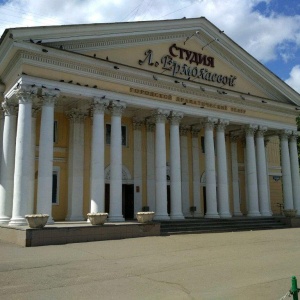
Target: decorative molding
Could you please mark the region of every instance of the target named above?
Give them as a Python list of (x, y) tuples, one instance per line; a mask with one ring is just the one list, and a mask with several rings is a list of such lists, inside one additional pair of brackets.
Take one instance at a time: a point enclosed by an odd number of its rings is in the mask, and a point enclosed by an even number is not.
[(179, 129), (181, 137), (182, 136), (187, 136), (189, 131), (190, 131), (191, 127), (186, 125), (180, 125)]
[(171, 111), (168, 117), (169, 120), (171, 125), (179, 125), (180, 122), (183, 117), (183, 113), (174, 111)]
[(169, 114), (169, 111), (168, 110), (158, 109), (153, 112), (153, 117), (155, 121), (155, 123), (165, 123), (166, 120)]
[(152, 121), (146, 120), (146, 130), (149, 132), (154, 132), (155, 128), (155, 123), (150, 122)]
[(123, 102), (116, 100), (118, 101), (111, 101), (108, 107), (108, 109), (111, 113), (112, 116), (118, 116), (120, 117), (124, 111), (126, 107), (126, 106), (125, 102)]
[(243, 127), (245, 132), (246, 136), (254, 136), (255, 132), (257, 131), (258, 127), (257, 125), (249, 124), (251, 125), (247, 125)]
[[(105, 61), (98, 61), (104, 65), (99, 66), (91, 65), (90, 62), (80, 62), (70, 61), (69, 57), (61, 58), (45, 56), (42, 54), (32, 53), (23, 50), (19, 51), (20, 59), (29, 60), (33, 62), (35, 61), (42, 65), (43, 64), (54, 70), (57, 70), (69, 72), (76, 71), (77, 75), (95, 77), (98, 79), (102, 77), (107, 78), (118, 83), (126, 82), (133, 86), (140, 85), (151, 87), (156, 90), (159, 89), (169, 90), (174, 95), (181, 92), (182, 94), (194, 96), (198, 98), (200, 96), (205, 100), (213, 99), (214, 103), (224, 105), (224, 98), (228, 104), (231, 103), (238, 107), (248, 108), (257, 111), (271, 111), (266, 109), (266, 105), (258, 102), (259, 101), (247, 101), (241, 100), (239, 96), (241, 92), (237, 92), (233, 91), (232, 93), (237, 95), (236, 99), (231, 95), (227, 97), (219, 95), (213, 90), (217, 87), (210, 87), (213, 91), (203, 93), (199, 88), (199, 85), (203, 82), (192, 82), (190, 83), (198, 86), (190, 86), (189, 89), (177, 86), (171, 83), (154, 82), (150, 81), (148, 77), (143, 78), (133, 73), (124, 75), (124, 72), (115, 72), (111, 67), (111, 65), (107, 66)], [(272, 105), (272, 111), (284, 116), (290, 116), (292, 110), (280, 106)], [(127, 66), (125, 70), (136, 69), (133, 67)], [(146, 72), (148, 76), (147, 71), (141, 69), (140, 72)], [(259, 97), (253, 97), (259, 99)]]
[(2, 104), (2, 108), (4, 112), (4, 115), (7, 116), (17, 115), (18, 109), (18, 107), (11, 103), (7, 101), (4, 101)]
[(86, 118), (87, 115), (88, 114), (80, 109), (76, 108), (72, 108), (70, 111), (66, 112), (67, 117), (69, 118), (71, 122), (76, 123), (83, 123), (85, 118)]

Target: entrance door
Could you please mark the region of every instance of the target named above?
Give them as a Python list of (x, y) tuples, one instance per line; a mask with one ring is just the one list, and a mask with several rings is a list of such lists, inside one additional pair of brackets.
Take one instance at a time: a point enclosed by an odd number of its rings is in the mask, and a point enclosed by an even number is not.
[[(134, 186), (135, 185), (132, 184), (128, 185), (122, 185), (122, 213), (124, 218), (127, 219), (133, 219), (134, 217)], [(105, 188), (105, 212), (109, 213), (110, 203), (110, 185), (106, 183)]]
[(134, 219), (134, 185), (132, 184), (124, 184), (126, 185), (122, 185), (122, 213), (125, 219)]

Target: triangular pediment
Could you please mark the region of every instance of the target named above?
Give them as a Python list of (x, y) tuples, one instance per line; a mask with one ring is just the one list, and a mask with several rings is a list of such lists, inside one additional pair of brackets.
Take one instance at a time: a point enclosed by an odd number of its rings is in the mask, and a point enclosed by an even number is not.
[(7, 30), (2, 37), (2, 44), (9, 38), (17, 41), (37, 44), (64, 51), (68, 54), (80, 55), (110, 62), (117, 68), (120, 65), (132, 68), (132, 72), (137, 73), (141, 70), (151, 72), (155, 78), (162, 76), (174, 77), (174, 81), (185, 85), (190, 81), (205, 86), (209, 86), (220, 89), (220, 92), (235, 92), (241, 95), (251, 95), (272, 100), (277, 102), (296, 105), (300, 105), (300, 98), (298, 94), (245, 51), (235, 43), (225, 34), (204, 18), (176, 20), (124, 23), (80, 25), (43, 27), (14, 29)]

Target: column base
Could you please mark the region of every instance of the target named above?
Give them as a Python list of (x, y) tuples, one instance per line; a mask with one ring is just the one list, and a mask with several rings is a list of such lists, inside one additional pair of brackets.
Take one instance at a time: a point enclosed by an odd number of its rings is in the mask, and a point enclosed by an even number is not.
[(46, 224), (47, 225), (53, 225), (55, 223), (52, 217), (53, 216), (49, 216), (48, 220)]
[(28, 224), (25, 218), (21, 217), (17, 218), (11, 218), (10, 222), (7, 224), (10, 226), (24, 226), (28, 225)]
[(251, 212), (247, 214), (247, 217), (260, 217), (261, 216), (260, 212), (256, 211), (258, 212)]
[(199, 218), (203, 218), (204, 216), (204, 214), (199, 212), (195, 212), (197, 213), (194, 213), (194, 217)]
[(223, 213), (219, 214), (220, 216), (220, 218), (232, 218), (232, 215), (229, 213)]
[(264, 211), (266, 212), (260, 212), (261, 216), (271, 217), (273, 215), (272, 212), (268, 211)]
[(220, 218), (219, 214), (205, 214), (205, 216), (203, 217), (208, 218)]
[(153, 219), (154, 220), (159, 220), (157, 221), (162, 220), (162, 221), (165, 220), (170, 220), (170, 217), (167, 215), (155, 215)]
[(9, 217), (0, 217), (0, 224), (8, 224), (9, 223), (11, 218)]
[(183, 220), (186, 218), (182, 215), (170, 215), (170, 219), (173, 220)]
[(234, 212), (233, 215), (235, 217), (239, 217), (244, 215), (240, 212)]
[(108, 218), (108, 222), (125, 222), (125, 218), (121, 215), (122, 216), (109, 216)]
[[(67, 221), (84, 221), (85, 219), (81, 216), (71, 216), (69, 217), (68, 217), (64, 220)], [(52, 219), (53, 223), (54, 223), (54, 222)]]

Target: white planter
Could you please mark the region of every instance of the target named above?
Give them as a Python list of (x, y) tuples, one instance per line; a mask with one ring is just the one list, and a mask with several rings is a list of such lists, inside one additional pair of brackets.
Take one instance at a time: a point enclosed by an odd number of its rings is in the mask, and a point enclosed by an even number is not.
[(88, 213), (87, 215), (89, 220), (92, 225), (102, 225), (106, 222), (108, 215), (108, 213)]
[(49, 216), (50, 215), (44, 214), (35, 214), (31, 215), (25, 215), (26, 220), (30, 228), (43, 228), (46, 224), (48, 220)]
[(294, 218), (296, 216), (297, 212), (297, 210), (293, 209), (283, 209), (283, 213), (285, 217), (289, 217)]
[(155, 214), (155, 212), (138, 212), (136, 215), (137, 221), (140, 223), (147, 223), (152, 222), (153, 218)]

